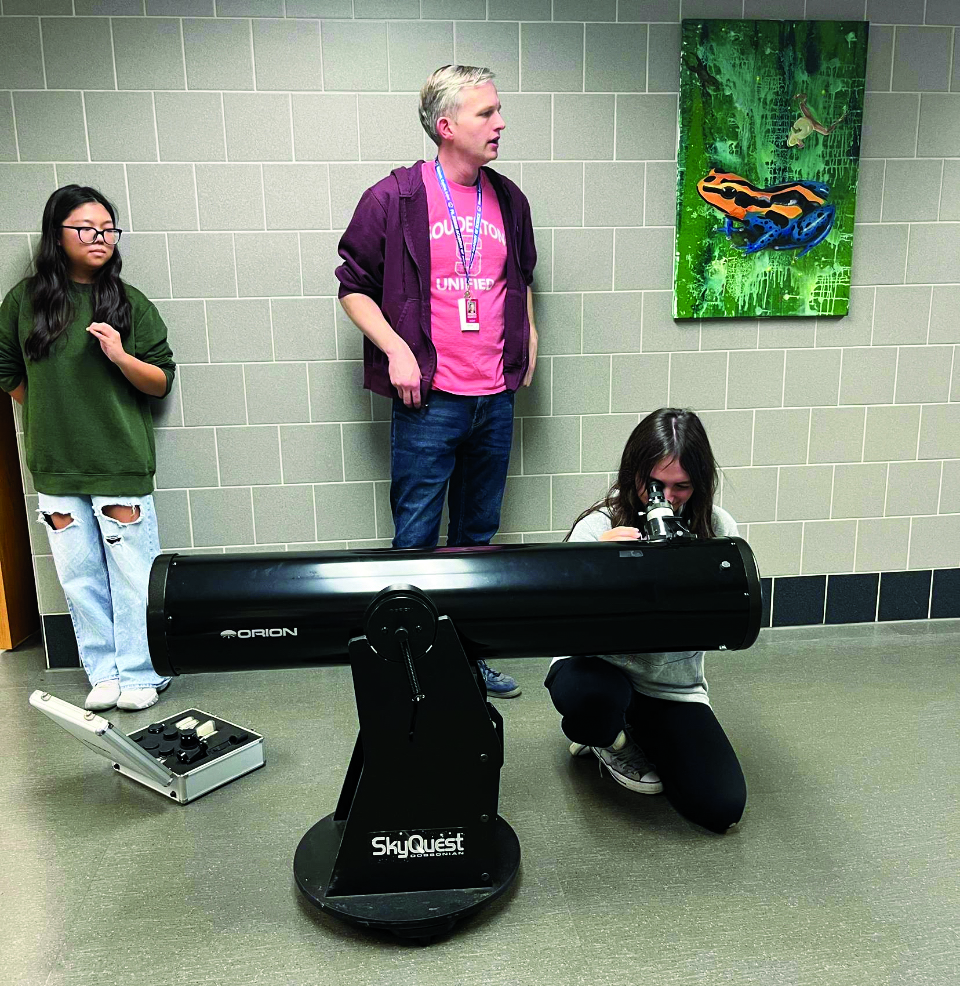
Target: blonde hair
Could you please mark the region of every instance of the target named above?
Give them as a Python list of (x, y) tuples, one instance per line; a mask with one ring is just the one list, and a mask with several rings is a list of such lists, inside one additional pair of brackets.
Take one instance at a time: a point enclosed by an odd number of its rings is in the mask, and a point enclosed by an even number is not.
[(420, 92), (419, 118), (424, 129), (436, 145), (440, 146), (442, 140), (437, 131), (437, 124), (440, 118), (454, 116), (460, 107), (461, 94), (464, 89), (477, 87), (493, 79), (495, 74), (488, 68), (462, 65), (445, 65), (435, 71), (427, 80)]

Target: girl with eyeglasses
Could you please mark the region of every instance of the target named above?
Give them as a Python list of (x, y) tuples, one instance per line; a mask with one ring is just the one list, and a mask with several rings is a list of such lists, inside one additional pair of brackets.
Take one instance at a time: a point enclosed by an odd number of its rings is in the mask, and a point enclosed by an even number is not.
[(169, 681), (154, 672), (147, 646), (145, 618), (149, 570), (160, 549), (152, 492), (155, 455), (150, 397), (163, 398), (170, 392), (176, 368), (159, 311), (141, 292), (122, 280), (115, 207), (94, 188), (68, 184), (51, 194), (44, 209), (40, 244), (34, 259), (35, 273), (10, 289), (0, 306), (0, 387), (21, 404), (26, 458), (38, 495), (38, 520), (45, 528), (76, 635), (79, 653), (92, 687), (84, 703), (87, 710), (142, 709), (152, 706)]

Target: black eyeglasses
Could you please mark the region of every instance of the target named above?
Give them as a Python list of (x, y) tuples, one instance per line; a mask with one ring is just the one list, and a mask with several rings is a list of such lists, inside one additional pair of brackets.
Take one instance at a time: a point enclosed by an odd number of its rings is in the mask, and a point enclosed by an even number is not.
[(112, 245), (116, 245), (122, 234), (122, 229), (110, 228), (102, 230), (98, 230), (92, 227), (84, 226), (78, 227), (65, 225), (60, 228), (68, 229), (72, 229), (76, 231), (80, 242), (88, 245), (96, 242), (98, 238), (102, 237), (105, 244)]

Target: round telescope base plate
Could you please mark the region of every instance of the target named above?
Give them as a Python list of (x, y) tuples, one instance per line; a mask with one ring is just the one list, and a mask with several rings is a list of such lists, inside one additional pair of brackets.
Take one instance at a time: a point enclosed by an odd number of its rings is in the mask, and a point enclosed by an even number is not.
[(306, 898), (322, 910), (349, 923), (371, 929), (388, 931), (401, 938), (415, 939), (425, 943), (450, 931), (457, 921), (474, 913), (497, 898), (510, 886), (518, 871), (520, 860), (519, 841), (511, 826), (499, 815), (494, 822), (494, 837), (497, 851), (490, 884), (484, 887), (414, 891), (343, 896), (327, 896), (328, 883), (339, 851), (344, 823), (335, 821), (331, 813), (321, 819), (302, 838), (295, 855), (294, 872), (297, 885)]

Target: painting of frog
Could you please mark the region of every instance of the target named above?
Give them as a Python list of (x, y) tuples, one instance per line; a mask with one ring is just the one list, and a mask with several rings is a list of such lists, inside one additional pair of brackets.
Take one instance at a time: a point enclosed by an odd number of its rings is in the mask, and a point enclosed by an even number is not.
[(684, 18), (681, 27), (674, 274), (674, 317), (683, 319), (843, 316), (849, 313), (851, 273), (869, 25), (864, 21), (768, 20)]
[[(699, 196), (727, 216), (725, 225), (716, 231), (723, 232), (736, 248), (752, 254), (765, 249), (784, 250), (800, 250), (798, 257), (804, 256), (825, 239), (834, 225), (835, 206), (826, 203), (830, 187), (818, 181), (799, 181), (783, 183), (761, 189), (739, 175), (712, 170), (696, 185)], [(742, 225), (734, 226), (735, 220)]]
[(800, 103), (801, 115), (792, 126), (786, 142), (788, 147), (798, 146), (800, 149), (804, 148), (804, 140), (815, 132), (828, 137), (846, 117), (846, 108), (843, 113), (834, 123), (827, 127), (821, 125), (806, 104), (807, 94), (801, 93), (794, 98)]

